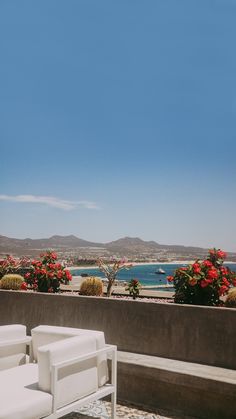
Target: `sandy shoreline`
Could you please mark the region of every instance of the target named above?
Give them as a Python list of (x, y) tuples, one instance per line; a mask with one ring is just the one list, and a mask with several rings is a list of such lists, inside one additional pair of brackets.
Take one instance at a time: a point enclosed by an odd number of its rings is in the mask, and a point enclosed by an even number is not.
[[(175, 261), (171, 262), (130, 262), (124, 265), (140, 266), (147, 265), (149, 265), (160, 266), (177, 264), (182, 265), (184, 265), (194, 263), (194, 261)], [(98, 265), (91, 265), (89, 266), (72, 266), (67, 268), (67, 269), (71, 270), (84, 269), (82, 270), (91, 269), (97, 269), (98, 267)]]
[[(130, 262), (126, 264), (129, 265), (135, 266), (150, 265), (159, 266), (174, 265), (187, 265), (191, 264), (195, 262), (195, 260), (189, 261), (181, 261), (175, 260), (177, 261), (167, 262)], [(66, 268), (72, 271), (75, 270), (81, 269), (85, 270), (92, 269), (97, 269), (98, 267), (98, 265), (93, 265), (87, 266), (73, 266)], [(236, 264), (236, 262), (228, 261), (224, 262), (227, 264)]]

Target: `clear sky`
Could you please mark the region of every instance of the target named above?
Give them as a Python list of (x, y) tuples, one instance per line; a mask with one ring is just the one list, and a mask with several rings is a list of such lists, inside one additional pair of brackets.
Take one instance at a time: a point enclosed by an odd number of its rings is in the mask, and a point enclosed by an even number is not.
[(58, 234), (64, 235), (73, 234), (88, 240), (106, 242), (125, 236), (137, 237), (162, 243), (221, 247), (226, 250), (236, 251), (236, 187), (236, 23), (236, 1), (232, 0), (37, 0), (0, 0), (0, 135), (1, 143), (0, 186), (0, 234), (20, 238), (40, 238)]

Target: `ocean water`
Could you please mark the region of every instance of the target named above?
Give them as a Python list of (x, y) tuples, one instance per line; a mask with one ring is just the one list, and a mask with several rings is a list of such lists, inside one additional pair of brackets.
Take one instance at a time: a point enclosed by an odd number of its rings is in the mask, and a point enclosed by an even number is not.
[[(150, 265), (137, 265), (128, 270), (123, 270), (118, 273), (117, 278), (119, 280), (128, 282), (132, 279), (138, 279), (142, 285), (151, 286), (167, 284), (167, 276), (174, 274), (175, 270), (181, 266), (187, 266), (182, 264), (171, 264), (167, 265), (155, 264)], [(98, 269), (92, 268), (86, 269), (76, 269), (71, 272), (74, 277), (82, 274), (80, 273), (87, 273), (88, 275), (102, 277), (104, 278), (104, 274)], [(236, 271), (236, 264), (228, 264), (230, 265), (225, 264), (225, 266), (229, 266), (231, 270)], [(165, 274), (156, 274), (155, 271), (161, 267), (165, 272)]]

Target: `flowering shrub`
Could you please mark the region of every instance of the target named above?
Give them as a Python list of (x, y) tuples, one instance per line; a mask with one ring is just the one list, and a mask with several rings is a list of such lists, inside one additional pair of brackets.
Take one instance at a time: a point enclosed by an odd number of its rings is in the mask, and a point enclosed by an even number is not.
[(10, 255), (9, 255), (5, 257), (5, 259), (0, 260), (0, 278), (7, 274), (21, 274), (23, 275), (25, 271), (29, 268), (30, 264), (30, 260), (27, 258), (23, 257), (19, 259), (14, 258)]
[(216, 248), (209, 250), (209, 257), (201, 262), (197, 260), (196, 262), (186, 267), (182, 267), (176, 270), (174, 276), (170, 276), (167, 278), (169, 282), (173, 282), (175, 289), (175, 302), (178, 303), (209, 305), (215, 306), (220, 304), (220, 297), (228, 293), (229, 289), (232, 285), (236, 286), (236, 273), (231, 271), (228, 267), (223, 267), (223, 264), (226, 257), (226, 253), (219, 249), (217, 250)]
[(60, 264), (56, 262), (57, 260), (57, 254), (51, 251), (47, 251), (46, 253), (40, 255), (41, 260), (33, 260), (31, 263), (31, 268), (30, 272), (26, 273), (24, 277), (26, 281), (34, 290), (42, 292), (52, 292), (54, 293), (59, 291), (61, 283), (66, 283), (72, 279), (71, 273)]
[(141, 286), (140, 282), (136, 279), (132, 279), (128, 284), (127, 288), (125, 289), (129, 291), (129, 294), (134, 298), (132, 299), (136, 299), (139, 294)]
[(98, 259), (97, 263), (99, 268), (105, 275), (108, 281), (107, 292), (107, 297), (110, 297), (111, 293), (111, 290), (116, 278), (117, 273), (122, 270), (124, 269), (128, 270), (133, 265), (127, 265), (127, 261), (125, 258), (121, 259), (119, 259), (111, 258), (111, 259), (110, 263), (105, 263), (102, 259)]

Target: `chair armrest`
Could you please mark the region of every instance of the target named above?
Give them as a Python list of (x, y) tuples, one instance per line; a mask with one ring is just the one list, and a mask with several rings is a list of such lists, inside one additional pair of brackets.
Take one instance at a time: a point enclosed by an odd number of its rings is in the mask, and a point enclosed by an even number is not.
[(111, 360), (112, 364), (111, 384), (116, 388), (117, 374), (117, 346), (113, 345), (105, 345), (105, 347), (101, 349), (83, 355), (64, 361), (52, 364), (51, 375), (51, 385), (53, 400), (53, 412), (57, 411), (56, 410), (57, 402), (57, 391), (58, 375), (58, 371), (62, 368), (93, 358), (104, 354), (110, 355)]
[(15, 346), (20, 344), (24, 344), (29, 345), (31, 344), (32, 338), (29, 336), (23, 338), (14, 340), (0, 341), (0, 348), (8, 346)]
[(0, 341), (0, 348), (12, 347), (16, 346), (20, 344), (26, 344), (29, 348), (29, 362), (32, 362), (33, 358), (32, 345), (32, 337), (30, 336), (26, 336), (26, 337), (14, 340)]
[(57, 370), (64, 367), (75, 364), (81, 361), (81, 362), (88, 359), (104, 354), (107, 354), (115, 352), (117, 349), (118, 348), (114, 345), (105, 345), (105, 348), (100, 349), (93, 352), (88, 353), (88, 354), (78, 356), (78, 357), (70, 359), (66, 361), (63, 361), (58, 363), (52, 364), (52, 370), (56, 371)]

